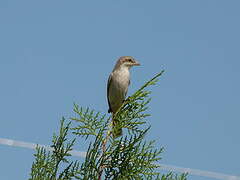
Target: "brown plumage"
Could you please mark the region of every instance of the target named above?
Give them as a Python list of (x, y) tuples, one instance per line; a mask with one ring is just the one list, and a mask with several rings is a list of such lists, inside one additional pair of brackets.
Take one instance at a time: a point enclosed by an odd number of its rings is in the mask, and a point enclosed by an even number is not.
[[(121, 106), (122, 105), (127, 93), (129, 84), (130, 84), (130, 72), (129, 70), (131, 67), (140, 65), (133, 57), (129, 56), (123, 56), (118, 59), (118, 60), (115, 65), (113, 70), (110, 75), (108, 79), (107, 90), (107, 96), (109, 108), (108, 112), (111, 113), (115, 114)], [(121, 128), (117, 128), (117, 120), (113, 118), (113, 136), (116, 137), (121, 136), (122, 132)]]

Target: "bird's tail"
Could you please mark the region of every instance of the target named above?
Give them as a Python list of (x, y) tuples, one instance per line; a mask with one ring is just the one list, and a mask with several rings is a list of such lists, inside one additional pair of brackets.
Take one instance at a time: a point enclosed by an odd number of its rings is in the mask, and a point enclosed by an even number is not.
[(113, 138), (116, 138), (122, 135), (122, 129), (123, 128), (119, 127), (119, 120), (114, 118), (113, 119), (113, 123), (111, 124), (113, 124), (112, 128), (112, 132)]

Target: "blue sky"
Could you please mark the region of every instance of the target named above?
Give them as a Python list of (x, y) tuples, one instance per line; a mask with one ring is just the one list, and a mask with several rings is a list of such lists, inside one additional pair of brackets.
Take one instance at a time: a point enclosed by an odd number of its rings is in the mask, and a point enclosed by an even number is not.
[[(62, 116), (69, 118), (72, 114), (73, 101), (84, 107), (88, 106), (103, 112), (107, 112), (106, 91), (106, 81), (118, 57), (125, 55), (133, 56), (141, 62), (142, 66), (132, 69), (132, 82), (129, 90), (130, 94), (162, 69), (166, 71), (160, 80), (158, 85), (152, 88), (152, 101), (150, 107), (151, 118), (149, 120), (152, 128), (148, 138), (157, 140), (157, 147), (165, 146), (165, 150), (161, 163), (229, 174), (240, 175), (239, 157), (240, 147), (239, 138), (240, 116), (239, 112), (240, 102), (240, 73), (239, 69), (240, 63), (240, 22), (240, 1), (207, 0), (197, 1), (183, 0), (161, 1), (157, 0), (149, 1), (137, 0), (107, 1), (59, 1), (1, 0), (0, 5), (0, 110), (1, 118), (0, 137), (45, 144), (50, 144), (53, 132), (58, 130), (59, 121)], [(28, 179), (34, 151), (0, 145), (0, 179)], [(189, 179), (201, 180), (209, 179), (190, 175)], [(83, 145), (79, 150), (85, 150)]]

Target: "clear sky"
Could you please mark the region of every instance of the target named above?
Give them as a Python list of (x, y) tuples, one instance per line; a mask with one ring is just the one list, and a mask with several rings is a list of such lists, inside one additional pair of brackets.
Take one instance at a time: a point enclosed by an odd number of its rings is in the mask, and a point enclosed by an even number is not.
[[(240, 175), (240, 143), (239, 139), (240, 135), (240, 70), (240, 0), (225, 1), (221, 0), (175, 0), (169, 1), (157, 0), (147, 1), (139, 0), (103, 1), (55, 0), (51, 1), (45, 0), (38, 1), (26, 0), (0, 0), (0, 137), (43, 144), (50, 144), (53, 132), (58, 130), (59, 121), (62, 116), (69, 118), (72, 114), (73, 101), (84, 107), (88, 106), (103, 112), (107, 112), (106, 91), (106, 84), (108, 76), (119, 56), (128, 55), (133, 56), (141, 62), (142, 66), (132, 69), (132, 82), (129, 90), (130, 94), (163, 68), (165, 72), (158, 85), (152, 88), (152, 95), (153, 99), (150, 105), (151, 118), (149, 120), (152, 128), (148, 138), (157, 140), (157, 147), (165, 146), (165, 150), (161, 163), (212, 171), (229, 174)], [(0, 145), (0, 180), (28, 179), (34, 151), (25, 149)], [(189, 179), (201, 180), (209, 179), (190, 175)], [(85, 147), (79, 147), (78, 150), (85, 150)]]

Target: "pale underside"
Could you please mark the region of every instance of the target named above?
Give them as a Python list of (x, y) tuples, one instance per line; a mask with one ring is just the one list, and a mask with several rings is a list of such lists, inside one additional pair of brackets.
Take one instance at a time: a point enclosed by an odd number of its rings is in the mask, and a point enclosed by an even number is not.
[(128, 88), (130, 81), (130, 73), (128, 68), (126, 66), (125, 68), (121, 68), (112, 72), (109, 77), (108, 82), (107, 94), (109, 107), (109, 112), (111, 112), (116, 113), (116, 112), (121, 106), (126, 96), (128, 89)]

